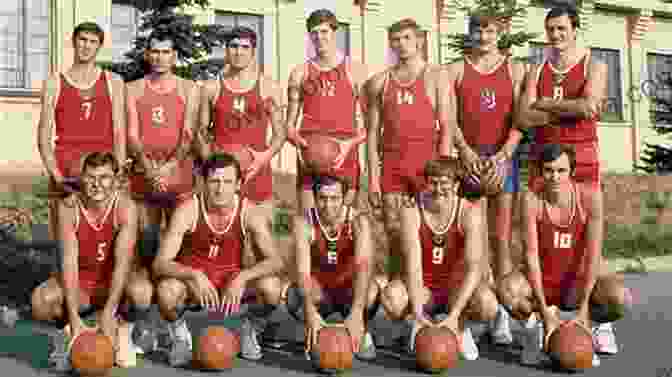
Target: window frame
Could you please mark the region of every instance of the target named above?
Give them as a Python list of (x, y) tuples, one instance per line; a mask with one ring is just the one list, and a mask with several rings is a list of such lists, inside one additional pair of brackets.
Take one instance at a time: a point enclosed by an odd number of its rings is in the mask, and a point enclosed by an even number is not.
[(607, 65), (607, 91), (606, 95), (607, 105), (608, 107), (609, 101), (612, 97), (609, 96), (609, 83), (613, 81), (609, 79), (609, 75), (614, 71), (618, 76), (618, 86), (615, 90), (618, 96), (618, 100), (617, 105), (618, 111), (609, 113), (604, 110), (601, 115), (600, 123), (621, 123), (625, 121), (623, 83), (622, 67), (623, 66), (621, 50), (619, 49), (600, 47), (590, 47), (591, 59), (596, 56), (595, 52), (602, 53), (616, 53), (616, 59), (614, 60), (619, 65), (616, 67), (611, 67), (606, 59), (599, 59)]
[[(645, 78), (646, 76), (646, 81), (653, 80), (652, 73), (650, 67), (649, 60), (649, 56), (655, 56), (658, 58), (666, 58), (669, 62), (670, 69), (669, 71), (672, 76), (672, 50), (650, 50), (646, 52), (646, 71)], [(654, 123), (655, 122), (654, 115), (660, 111), (656, 111), (656, 104), (649, 100), (649, 111), (651, 115), (651, 122)], [(655, 127), (659, 127), (672, 128), (672, 120), (668, 123), (655, 123)], [(671, 95), (672, 98), (672, 87), (670, 87)]]
[(16, 86), (4, 86), (11, 81), (4, 82), (0, 81), (0, 96), (13, 97), (39, 97), (40, 93), (40, 86), (33, 86), (34, 81), (42, 82), (47, 79), (51, 66), (51, 56), (52, 48), (49, 35), (51, 30), (49, 2), (46, 0), (40, 0), (45, 2), (47, 14), (46, 18), (47, 44), (45, 62), (46, 66), (45, 77), (38, 80), (31, 80), (30, 73), (31, 69), (28, 62), (31, 50), (29, 38), (32, 35), (29, 30), (31, 23), (28, 18), (31, 13), (28, 4), (29, 0), (18, 0), (19, 8), (16, 13), (18, 14), (19, 18), (18, 32), (16, 34), (18, 40), (16, 54), (10, 55), (15, 57), (17, 62), (15, 66), (8, 65), (6, 71), (9, 74), (15, 71), (20, 78), (13, 81), (22, 83)]

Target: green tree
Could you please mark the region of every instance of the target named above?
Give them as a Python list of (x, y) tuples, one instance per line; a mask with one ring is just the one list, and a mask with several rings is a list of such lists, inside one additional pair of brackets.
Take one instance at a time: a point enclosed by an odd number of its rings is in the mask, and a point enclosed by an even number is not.
[(130, 3), (143, 13), (138, 34), (133, 42), (133, 48), (124, 54), (127, 60), (122, 62), (103, 62), (99, 65), (121, 75), (127, 82), (143, 77), (147, 72), (147, 67), (143, 55), (148, 42), (148, 38), (150, 31), (159, 35), (169, 35), (175, 39), (178, 56), (178, 65), (175, 73), (181, 77), (194, 80), (212, 78), (221, 70), (224, 65), (223, 59), (209, 58), (214, 48), (223, 47), (229, 28), (219, 25), (194, 24), (192, 16), (183, 13), (186, 7), (199, 7), (203, 10), (210, 5), (210, 0), (135, 0)]

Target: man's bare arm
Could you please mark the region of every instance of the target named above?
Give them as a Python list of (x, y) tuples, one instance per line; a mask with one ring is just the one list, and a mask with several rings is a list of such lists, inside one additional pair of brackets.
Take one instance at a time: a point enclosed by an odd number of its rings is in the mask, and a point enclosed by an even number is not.
[(59, 179), (63, 179), (63, 173), (59, 170), (55, 156), (54, 143), (53, 143), (55, 131), (55, 105), (58, 93), (58, 88), (60, 79), (57, 74), (53, 74), (44, 82), (42, 91), (40, 119), (38, 125), (37, 139), (38, 149), (44, 166), (50, 176)]
[(542, 68), (538, 65), (533, 65), (526, 75), (524, 82), (524, 89), (519, 102), (519, 106), (514, 123), (518, 128), (525, 129), (546, 125), (556, 120), (550, 113), (532, 108), (537, 101), (537, 76), (538, 70)]
[(455, 147), (461, 152), (467, 150), (471, 150), (471, 148), (464, 138), (459, 121), (459, 99), (455, 90), (462, 78), (463, 72), (464, 62), (460, 61), (461, 62), (456, 62), (449, 65), (445, 68), (445, 74), (447, 82), (446, 85), (449, 86), (454, 94), (448, 103), (450, 110), (454, 115), (447, 120), (452, 123), (453, 135), (454, 140), (453, 141)]
[(300, 215), (295, 215), (293, 222), (293, 233), (295, 241), (295, 260), (297, 264), (296, 268), (298, 281), (296, 283), (306, 299), (304, 301), (304, 310), (306, 315), (314, 315), (318, 313), (315, 305), (309, 297), (313, 297), (313, 287), (311, 275), (312, 271), (309, 240), (311, 239), (312, 229), (311, 225)]
[(284, 124), (284, 117), (283, 96), (282, 89), (271, 78), (264, 78), (269, 95), (267, 97), (267, 111), (269, 112), (272, 131), (272, 136), (268, 152), (267, 160), (269, 161), (282, 150), (282, 148), (287, 140), (287, 131)]
[(183, 84), (185, 88), (186, 106), (185, 110), (183, 134), (179, 145), (177, 151), (175, 160), (185, 160), (195, 148), (195, 140), (194, 135), (197, 128), (200, 94), (199, 86), (194, 82), (186, 79)]
[(537, 218), (540, 205), (537, 195), (531, 192), (527, 192), (521, 202), (521, 213), (526, 214), (522, 218), (524, 235), (523, 233), (523, 240), (525, 252), (524, 260), (528, 271), (528, 280), (530, 284), (534, 298), (540, 306), (540, 314), (544, 316), (548, 308), (545, 300), (545, 296), (543, 290), (541, 266), (539, 252)]
[[(365, 111), (363, 101), (359, 100), (355, 102), (355, 113), (353, 114), (356, 133), (355, 137), (351, 141), (355, 148), (366, 141), (367, 134), (364, 117), (364, 113)], [(364, 86), (368, 77), (368, 70), (364, 64), (353, 62), (352, 67), (353, 84), (358, 98), (364, 93)]]
[(210, 128), (211, 122), (213, 101), (216, 91), (217, 82), (213, 80), (204, 82), (200, 89), (199, 112), (199, 116), (197, 129), (195, 133), (195, 143), (201, 159), (205, 161), (212, 152), (210, 145)]
[(424, 297), (423, 293), (424, 287), (422, 261), (422, 249), (417, 229), (419, 228), (419, 216), (416, 208), (404, 207), (401, 211), (400, 219), (401, 221), (401, 237), (402, 253), (404, 254), (405, 270), (407, 273), (407, 280), (410, 312), (417, 317), (423, 315)]
[(140, 136), (139, 125), (139, 116), (137, 108), (137, 99), (141, 96), (144, 89), (144, 79), (140, 79), (143, 81), (135, 81), (126, 85), (126, 99), (127, 117), (128, 139), (128, 149), (135, 158), (145, 169), (151, 166), (152, 164), (145, 154), (143, 145)]
[(483, 258), (487, 258), (485, 241), (483, 234), (487, 232), (486, 227), (486, 221), (482, 215), (481, 201), (464, 206), (465, 211), (462, 214), (462, 221), (465, 234), (465, 247), (464, 264), (465, 272), (464, 279), (458, 291), (457, 297), (450, 310), (449, 316), (457, 319), (461, 315), (482, 279), (484, 262)]
[(587, 231), (586, 236), (587, 244), (584, 276), (583, 297), (577, 297), (577, 303), (579, 303), (579, 309), (587, 309), (589, 304), (590, 298), (596, 282), (599, 276), (601, 264), (601, 255), (604, 232), (604, 223), (603, 200), (602, 192), (591, 187), (581, 186), (580, 190), (584, 208), (588, 208), (587, 219)]
[(458, 125), (457, 118), (456, 94), (454, 88), (451, 84), (451, 76), (448, 71), (441, 69), (437, 74), (437, 99), (436, 97), (438, 119), (440, 130), (440, 134), (439, 157), (445, 157), (452, 156)]
[(80, 318), (79, 313), (80, 299), (79, 288), (79, 269), (78, 258), (79, 252), (74, 221), (75, 213), (78, 210), (76, 206), (70, 207), (61, 202), (58, 206), (59, 230), (59, 234), (62, 244), (63, 249), (62, 268), (62, 275), (63, 285), (66, 307), (70, 321)]
[(601, 113), (607, 90), (607, 73), (608, 69), (607, 65), (603, 62), (593, 60), (590, 64), (590, 68), (583, 97), (576, 99), (568, 99), (541, 101), (533, 107), (549, 112), (561, 118), (596, 119)]
[(365, 96), (366, 103), (365, 124), (367, 131), (367, 144), (368, 156), (367, 156), (369, 171), (369, 189), (380, 190), (380, 163), (379, 146), (382, 126), (381, 121), (382, 104), (381, 97), (384, 85), (385, 76), (383, 72), (375, 75), (365, 83), (363, 95)]
[(136, 249), (138, 230), (138, 211), (135, 202), (129, 198), (125, 197), (122, 204), (124, 204), (119, 206), (119, 231), (114, 244), (114, 268), (110, 288), (110, 292), (104, 309), (110, 313), (114, 311), (120, 303), (128, 278), (134, 258)]
[(157, 277), (171, 277), (180, 280), (189, 280), (193, 278), (196, 271), (175, 261), (176, 258), (181, 249), (185, 233), (187, 233), (195, 221), (195, 214), (197, 210), (197, 205), (196, 201), (192, 199), (179, 206), (171, 218), (167, 231), (162, 234), (159, 251), (152, 265), (152, 268)]
[(513, 84), (513, 113), (511, 117), (512, 124), (506, 141), (501, 150), (509, 160), (513, 155), (523, 136), (523, 134), (515, 124), (516, 118), (515, 113), (518, 109), (525, 77), (525, 70), (523, 65), (519, 63), (511, 63), (511, 72)]
[(290, 135), (290, 142), (294, 143), (296, 141), (291, 139), (292, 135), (294, 135), (298, 126), (298, 122), (302, 100), (302, 94), (301, 92), (303, 76), (303, 66), (298, 66), (291, 73), (288, 81), (287, 96), (286, 132), (289, 137)]
[(111, 88), (112, 116), (114, 132), (114, 142), (113, 146), (115, 156), (120, 167), (121, 166), (125, 166), (128, 155), (127, 152), (127, 126), (126, 117), (127, 115), (125, 102), (126, 98), (125, 91), (125, 84), (122, 78), (118, 75), (113, 73), (110, 80)]
[(369, 285), (373, 268), (373, 246), (371, 225), (369, 219), (364, 215), (358, 215), (353, 222), (353, 233), (355, 236), (355, 251), (354, 272), (354, 283), (353, 290), (354, 292), (351, 313), (363, 313), (367, 306), (368, 292)]
[(277, 273), (284, 268), (284, 262), (280, 254), (279, 254), (268, 225), (270, 221), (266, 212), (258, 208), (250, 208), (246, 218), (246, 227), (251, 238), (249, 241), (253, 243), (252, 248), (256, 247), (262, 255), (263, 259), (250, 268), (241, 271), (241, 275), (246, 282)]

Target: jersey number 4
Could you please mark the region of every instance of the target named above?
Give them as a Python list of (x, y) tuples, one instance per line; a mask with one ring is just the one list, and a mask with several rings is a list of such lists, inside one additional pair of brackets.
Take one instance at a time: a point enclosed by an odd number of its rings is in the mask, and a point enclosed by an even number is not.
[(442, 247), (434, 247), (432, 250), (432, 263), (435, 264), (442, 264), (444, 259), (444, 248)]
[(572, 247), (572, 234), (558, 232), (554, 232), (554, 247), (560, 249), (567, 249)]
[(102, 243), (98, 243), (96, 259), (96, 261), (101, 262), (105, 260), (106, 255), (105, 250), (106, 252), (107, 243), (105, 242), (100, 242)]

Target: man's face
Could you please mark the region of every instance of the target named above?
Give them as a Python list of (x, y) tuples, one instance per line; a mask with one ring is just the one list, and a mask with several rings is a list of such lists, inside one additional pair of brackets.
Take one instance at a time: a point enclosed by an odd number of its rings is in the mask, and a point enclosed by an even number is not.
[(453, 175), (439, 175), (437, 176), (429, 176), (427, 180), (429, 187), (429, 191), (432, 199), (437, 200), (442, 200), (450, 197), (455, 191), (458, 182)]
[(470, 35), (475, 48), (482, 52), (489, 52), (496, 51), (498, 47), (499, 30), (495, 22), (489, 22), (486, 26), (482, 26), (474, 25)]
[(227, 43), (227, 54), (229, 63), (233, 68), (241, 70), (247, 68), (254, 60), (256, 52), (256, 48), (254, 48), (251, 40), (246, 38), (235, 38)]
[(146, 58), (151, 67), (153, 73), (166, 73), (171, 71), (176, 62), (176, 52), (173, 47), (173, 42), (168, 40), (169, 41), (153, 41), (146, 53)]
[(415, 30), (411, 28), (407, 28), (398, 32), (391, 33), (389, 36), (390, 47), (400, 59), (407, 59), (415, 57), (420, 50), (420, 41)]
[(89, 32), (81, 32), (76, 35), (73, 41), (75, 52), (76, 60), (80, 62), (89, 62), (95, 60), (98, 52), (101, 45), (101, 42), (97, 34)]
[(341, 215), (344, 202), (343, 188), (341, 182), (330, 182), (320, 186), (315, 195), (315, 202), (321, 219), (333, 224), (338, 220), (340, 215)]
[(571, 21), (568, 15), (564, 15), (548, 19), (545, 24), (545, 29), (548, 41), (552, 47), (558, 50), (565, 50), (575, 44), (577, 34), (576, 29), (572, 26)]
[(88, 200), (93, 202), (100, 203), (104, 202), (112, 196), (116, 188), (116, 176), (111, 165), (107, 164), (99, 167), (87, 167), (83, 173), (81, 178), (82, 182), (82, 191)]
[(570, 183), (571, 175), (570, 163), (567, 154), (563, 153), (560, 157), (553, 161), (543, 163), (542, 170), (542, 174), (546, 190), (555, 193), (567, 188), (565, 187)]
[(229, 166), (224, 168), (216, 168), (209, 174), (206, 180), (206, 185), (209, 203), (211, 206), (218, 207), (229, 206), (240, 187), (240, 181), (236, 175), (236, 171), (234, 166)]
[(336, 49), (336, 31), (332, 29), (331, 25), (327, 23), (323, 23), (313, 27), (310, 31), (310, 39), (315, 49), (318, 54), (324, 54), (332, 52)]

